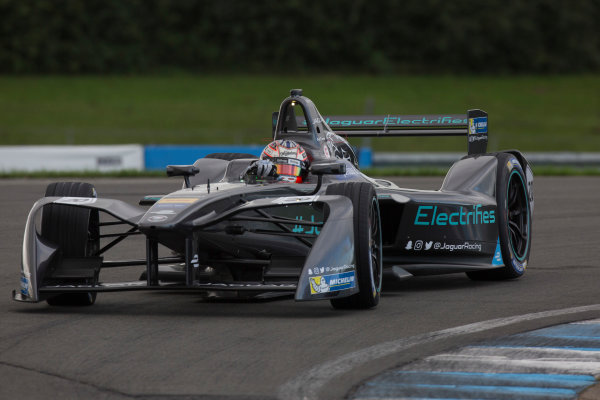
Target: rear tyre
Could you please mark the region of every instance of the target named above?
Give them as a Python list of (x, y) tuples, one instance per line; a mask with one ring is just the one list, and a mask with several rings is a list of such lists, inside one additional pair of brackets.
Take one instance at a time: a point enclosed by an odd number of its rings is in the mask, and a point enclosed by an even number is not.
[[(99, 236), (99, 211), (62, 205), (53, 204), (44, 207), (42, 215), (41, 228), (41, 236), (58, 246), (61, 258), (80, 258), (95, 255), (99, 248), (100, 241)], [(45, 196), (85, 197), (98, 197), (94, 186), (88, 183), (74, 182), (58, 182), (48, 185)], [(85, 306), (94, 304), (96, 297), (96, 293), (89, 292), (87, 293), (65, 293), (46, 299), (48, 304), (54, 306)]]
[(229, 161), (237, 159), (245, 159), (252, 158), (250, 159), (254, 159), (258, 158), (254, 155), (246, 153), (212, 153), (207, 155), (203, 158), (208, 158), (225, 160)]
[(532, 220), (526, 174), (515, 156), (507, 153), (500, 153), (498, 157), (498, 166), (496, 190), (497, 213), (500, 249), (504, 266), (497, 269), (485, 271), (468, 272), (467, 277), (476, 280), (498, 280), (519, 278), (525, 273), (531, 248)]
[(329, 186), (326, 191), (326, 195), (342, 195), (347, 197), (352, 201), (354, 214), (354, 228), (355, 250), (357, 280), (360, 292), (348, 297), (334, 299), (330, 300), (333, 307), (337, 309), (368, 309), (377, 306), (380, 299), (382, 280), (382, 242), (379, 206), (375, 191), (371, 184), (364, 182), (348, 182)]

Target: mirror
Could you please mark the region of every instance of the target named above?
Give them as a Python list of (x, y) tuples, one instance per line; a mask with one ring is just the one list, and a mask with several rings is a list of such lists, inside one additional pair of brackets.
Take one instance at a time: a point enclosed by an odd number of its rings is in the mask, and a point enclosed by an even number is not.
[(193, 176), (200, 172), (194, 165), (168, 165), (166, 169), (167, 176), (171, 177), (176, 176)]
[(342, 162), (328, 162), (324, 163), (317, 163), (313, 164), (310, 168), (310, 172), (315, 175), (342, 175), (346, 173), (346, 164)]

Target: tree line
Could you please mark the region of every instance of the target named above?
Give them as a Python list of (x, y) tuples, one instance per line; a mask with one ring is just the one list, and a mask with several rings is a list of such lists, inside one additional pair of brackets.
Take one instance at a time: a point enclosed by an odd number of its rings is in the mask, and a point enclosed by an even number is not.
[(600, 0), (485, 0), (380, 0), (376, 1), (358, 0), (251, 0), (0, 0), (0, 73), (9, 74), (153, 73), (185, 71), (195, 73), (296, 73), (301, 72), (384, 73), (415, 73), (502, 74), (598, 72), (600, 68)]

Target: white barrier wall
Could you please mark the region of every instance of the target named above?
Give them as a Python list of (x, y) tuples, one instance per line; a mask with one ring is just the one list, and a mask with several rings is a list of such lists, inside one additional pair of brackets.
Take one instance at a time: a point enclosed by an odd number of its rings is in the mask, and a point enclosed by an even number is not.
[(65, 146), (0, 146), (0, 171), (4, 172), (17, 171), (101, 171), (138, 170), (144, 170), (144, 146), (133, 144), (131, 145), (121, 145)]

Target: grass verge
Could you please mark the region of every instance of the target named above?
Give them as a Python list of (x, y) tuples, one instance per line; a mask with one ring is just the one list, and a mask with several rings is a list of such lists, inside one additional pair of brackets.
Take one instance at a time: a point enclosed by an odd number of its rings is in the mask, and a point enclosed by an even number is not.
[[(517, 148), (523, 151), (600, 151), (600, 75), (576, 76), (522, 76), (514, 77), (318, 75), (314, 76), (196, 75), (175, 75), (171, 76), (92, 76), (74, 77), (52, 76), (0, 76), (0, 145), (35, 144), (265, 144), (271, 136), (271, 114), (288, 94), (290, 88), (303, 87), (305, 95), (313, 99), (323, 115), (464, 113), (468, 108), (480, 108), (488, 111), (490, 132), (489, 151), (507, 148)], [(466, 151), (465, 138), (378, 138), (369, 141), (375, 151)], [(360, 145), (367, 142), (355, 138), (354, 144)]]

